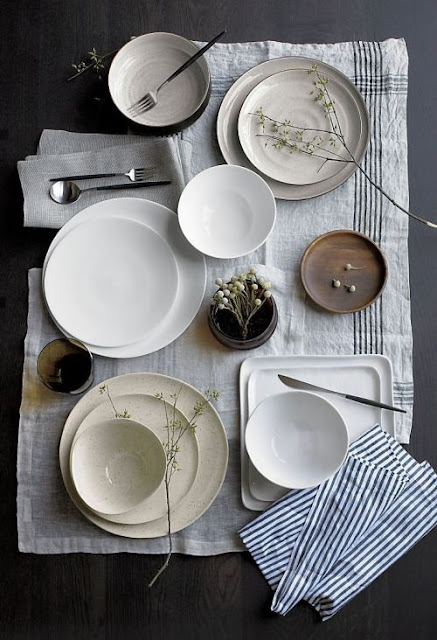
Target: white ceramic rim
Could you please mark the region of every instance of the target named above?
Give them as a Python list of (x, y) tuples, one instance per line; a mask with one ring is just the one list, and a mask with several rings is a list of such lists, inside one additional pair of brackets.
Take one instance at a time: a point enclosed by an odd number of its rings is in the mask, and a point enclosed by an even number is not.
[[(270, 396), (261, 402), (252, 413), (246, 425), (244, 438), (246, 450), (253, 465), (259, 473), (278, 486), (290, 489), (303, 489), (318, 485), (333, 477), (340, 468), (344, 462), (348, 453), (349, 445), (349, 432), (345, 420), (340, 412), (329, 400), (311, 392), (299, 390), (289, 390), (291, 391)], [(261, 406), (267, 401), (271, 401), (274, 397), (285, 396), (292, 397), (292, 395), (296, 397), (305, 395), (307, 397), (317, 398), (317, 402), (321, 401), (321, 403), (329, 406), (339, 419), (339, 425), (341, 425), (346, 436), (346, 445), (341, 460), (333, 471), (322, 479), (315, 485), (308, 485), (301, 483), (296, 486), (292, 486), (278, 482), (277, 478), (273, 479), (266, 474), (259, 462), (252, 457), (254, 451), (252, 447), (250, 426), (252, 417)]]
[[(177, 120), (164, 125), (151, 125), (138, 120), (121, 110), (114, 98), (113, 87), (115, 81), (114, 76), (114, 71), (113, 67), (114, 63), (121, 54), (126, 53), (126, 48), (134, 41), (149, 39), (151, 36), (164, 35), (174, 37), (175, 39), (184, 41), (193, 47), (193, 56), (200, 48), (191, 40), (174, 33), (162, 31), (152, 32), (138, 36), (129, 40), (126, 44), (121, 47), (114, 57), (111, 63), (108, 74), (108, 86), (112, 101), (119, 111), (127, 118), (136, 124), (147, 127), (151, 129), (161, 129), (167, 127), (177, 126), (182, 124), (193, 116), (201, 107), (207, 98), (211, 85), (211, 73), (207, 62), (204, 55), (193, 64), (199, 64), (205, 74), (206, 70), (206, 87), (198, 106), (182, 120)], [(203, 69), (202, 60), (205, 66)]]
[[(321, 69), (343, 81), (353, 95), (360, 110), (363, 132), (363, 147), (356, 159), (360, 163), (367, 149), (370, 137), (370, 124), (369, 115), (363, 97), (353, 83), (341, 72), (335, 68), (321, 61), (301, 56), (285, 56), (266, 61), (254, 66), (236, 80), (224, 97), (217, 116), (216, 131), (219, 146), (225, 161), (229, 164), (235, 164), (249, 168), (259, 173), (257, 169), (248, 161), (239, 143), (237, 130), (239, 113), (242, 105), (249, 92), (261, 81), (271, 75), (278, 72), (292, 69), (292, 65), (317, 63)], [(355, 170), (355, 165), (349, 165), (349, 171), (346, 175), (338, 174), (321, 182), (310, 185), (289, 185), (276, 181), (261, 174), (269, 185), (277, 199), (296, 201), (320, 196), (331, 191), (339, 186), (350, 177)], [(234, 101), (241, 102), (236, 114), (232, 113)], [(236, 145), (229, 143), (230, 137), (237, 141), (237, 152), (232, 147)], [(233, 123), (229, 126), (229, 119)], [(242, 100), (238, 97), (243, 94)], [(229, 132), (230, 127), (233, 131)]]
[[(106, 521), (88, 509), (80, 499), (74, 488), (69, 471), (69, 457), (71, 444), (78, 427), (88, 412), (106, 399), (99, 392), (100, 384), (108, 384), (115, 399), (119, 390), (122, 395), (130, 392), (141, 393), (148, 389), (148, 396), (161, 391), (166, 396), (182, 388), (186, 393), (180, 393), (178, 407), (185, 415), (192, 413), (192, 408), (197, 401), (204, 400), (204, 396), (194, 387), (183, 381), (160, 374), (152, 373), (131, 373), (113, 378), (99, 384), (82, 397), (69, 414), (61, 436), (59, 451), (61, 473), (67, 491), (78, 510), (90, 521), (105, 531), (128, 538), (153, 538), (165, 536), (168, 530), (167, 516), (153, 521), (137, 525), (125, 525)], [(180, 504), (172, 512), (172, 531), (176, 532), (190, 525), (202, 515), (212, 504), (220, 490), (226, 474), (229, 453), (226, 432), (219, 415), (213, 406), (209, 405), (205, 410), (196, 432), (199, 446), (199, 469), (192, 487)], [(131, 385), (138, 385), (138, 391), (132, 390)]]
[[(130, 358), (154, 352), (168, 345), (181, 335), (191, 323), (196, 315), (203, 301), (206, 285), (206, 265), (204, 256), (193, 248), (181, 232), (176, 214), (165, 206), (148, 200), (137, 198), (113, 198), (91, 205), (77, 214), (60, 229), (50, 245), (43, 264), (42, 279), (43, 283), (46, 265), (51, 253), (61, 238), (78, 225), (88, 220), (110, 217), (117, 217), (133, 219), (149, 226), (167, 242), (174, 253), (179, 275), (179, 284), (175, 302), (159, 331), (134, 344), (121, 347), (113, 347), (101, 348), (94, 345), (84, 345), (94, 354), (115, 358)], [(68, 338), (72, 337), (52, 318), (56, 325)]]
[[(275, 197), (272, 190), (262, 176), (250, 169), (234, 164), (220, 164), (206, 169), (197, 174), (185, 187), (181, 195), (178, 206), (178, 218), (181, 230), (188, 242), (196, 249), (205, 255), (215, 258), (222, 259), (233, 259), (246, 256), (256, 250), (267, 241), (275, 226), (277, 211)], [(270, 228), (267, 234), (263, 240), (259, 242), (249, 250), (242, 253), (238, 252), (225, 255), (220, 255), (216, 253), (209, 252), (205, 252), (198, 243), (190, 238), (190, 234), (185, 223), (185, 214), (180, 208), (184, 203), (184, 194), (187, 188), (207, 173), (211, 173), (217, 171), (228, 170), (231, 166), (233, 170), (245, 172), (250, 174), (260, 180), (271, 198), (273, 211), (273, 218), (270, 224)]]
[[(98, 428), (103, 423), (98, 423), (91, 425), (73, 441), (70, 451), (70, 474), (76, 490), (80, 498), (87, 506), (90, 510), (103, 515), (121, 515), (138, 507), (155, 493), (164, 480), (166, 464), (166, 455), (162, 444), (156, 434), (147, 426), (135, 420), (131, 419), (117, 417), (112, 419), (115, 421), (123, 421), (133, 423), (146, 431), (154, 442), (154, 446), (163, 454), (159, 453), (162, 459), (163, 469), (161, 480), (153, 490), (131, 507), (125, 510), (116, 512), (112, 511), (105, 512), (99, 511), (94, 507), (89, 502), (84, 496), (79, 487), (75, 479), (74, 466), (74, 460), (77, 443), (88, 434), (90, 430)], [(108, 419), (103, 422), (109, 422)]]

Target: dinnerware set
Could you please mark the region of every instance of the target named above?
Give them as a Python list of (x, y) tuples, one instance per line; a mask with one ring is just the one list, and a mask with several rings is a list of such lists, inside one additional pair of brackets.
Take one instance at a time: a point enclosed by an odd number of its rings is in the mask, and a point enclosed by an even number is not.
[[(201, 393), (183, 381), (155, 373), (132, 373), (109, 379), (104, 383), (110, 394), (112, 402), (96, 387), (83, 396), (69, 414), (62, 433), (59, 451), (60, 467), (65, 486), (74, 504), (88, 520), (102, 529), (117, 535), (133, 538), (153, 538), (166, 535), (168, 531), (166, 489), (162, 471), (162, 443), (167, 440), (166, 412), (172, 415), (184, 425), (191, 420), (196, 404), (206, 400)], [(198, 519), (211, 504), (222, 486), (228, 462), (228, 444), (225, 429), (215, 408), (209, 405), (202, 415), (202, 429), (186, 431), (180, 441), (178, 459), (180, 469), (171, 479), (170, 503), (173, 532), (179, 531)], [(152, 450), (150, 464), (156, 464), (151, 474), (144, 472), (143, 466)], [(112, 403), (120, 413), (126, 411), (131, 415), (127, 422), (122, 418), (115, 418)], [(179, 394), (178, 407), (173, 410), (173, 394)], [(142, 451), (138, 439), (144, 444), (144, 456), (131, 455)], [(120, 480), (114, 492), (110, 481)], [(117, 427), (115, 434), (108, 435), (108, 426), (113, 429)], [(151, 438), (152, 445), (145, 446), (145, 438)], [(123, 428), (131, 426), (132, 432), (123, 433)], [(145, 497), (146, 489), (150, 491), (155, 487), (154, 491)], [(156, 398), (157, 393), (163, 394), (163, 399)], [(80, 464), (75, 458), (81, 454)]]
[[(253, 252), (267, 240), (276, 222), (276, 199), (295, 200), (316, 197), (337, 187), (352, 174), (365, 154), (369, 138), (369, 119), (361, 94), (345, 76), (325, 63), (317, 62), (320, 73), (327, 77), (345, 144), (327, 161), (277, 148), (271, 127), (260, 119), (262, 112), (275, 122), (291, 121), (300, 127), (330, 135), (324, 110), (311, 94), (312, 83), (308, 80), (313, 61), (302, 57), (272, 59), (249, 70), (234, 83), (223, 100), (217, 119), (218, 144), (227, 163), (201, 171), (187, 184), (180, 198), (177, 214), (154, 202), (132, 198), (111, 199), (85, 208), (62, 227), (50, 245), (43, 266), (43, 295), (52, 319), (72, 344), (81, 344), (87, 352), (113, 358), (130, 358), (156, 351), (176, 339), (190, 325), (204, 298), (206, 279), (205, 256), (232, 260)], [(393, 406), (391, 364), (384, 356), (294, 356), (245, 359), (240, 372), (242, 501), (248, 509), (261, 510), (289, 490), (315, 486), (331, 477), (344, 462), (350, 443), (377, 420), (392, 434), (394, 430), (393, 416), (380, 408), (402, 411)], [(95, 387), (78, 402), (67, 419), (60, 443), (60, 466), (66, 488), (75, 505), (90, 521), (109, 532), (128, 537), (157, 537), (167, 534), (165, 483), (166, 454), (162, 444), (171, 394), (180, 391), (181, 405), (174, 411), (181, 423), (188, 423), (201, 394), (185, 383), (152, 372), (115, 377), (104, 384), (111, 392), (110, 400)], [(203, 55), (225, 32), (201, 49), (182, 37), (166, 33), (149, 34), (133, 39), (116, 54), (109, 73), (109, 88), (114, 103), (127, 118), (149, 128), (182, 127), (205, 108), (209, 96), (211, 77)], [(343, 230), (326, 234), (309, 245), (301, 264), (302, 283), (311, 301), (331, 312), (346, 313), (365, 308), (381, 294), (387, 278), (387, 263), (379, 248), (364, 235)], [(172, 531), (179, 531), (199, 517), (213, 501), (223, 483), (228, 453), (226, 435), (218, 414), (210, 406), (205, 417), (211, 428), (189, 431), (181, 449), (184, 464), (171, 493)], [(154, 171), (151, 167), (118, 174), (80, 175), (54, 179), (49, 194), (58, 203), (74, 202), (86, 190), (141, 188), (170, 182), (148, 180)], [(131, 183), (80, 189), (73, 180), (107, 177), (124, 174)], [(114, 417), (114, 407), (128, 415), (129, 419)], [(287, 392), (284, 382), (296, 390)]]

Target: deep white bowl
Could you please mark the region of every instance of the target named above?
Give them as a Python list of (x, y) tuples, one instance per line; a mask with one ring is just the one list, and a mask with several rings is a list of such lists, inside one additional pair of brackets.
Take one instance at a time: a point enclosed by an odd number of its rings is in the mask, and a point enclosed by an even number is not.
[(302, 391), (293, 391), (271, 396), (258, 405), (250, 417), (246, 426), (245, 439), (247, 451), (252, 462), (258, 471), (273, 483), (288, 488), (300, 489), (315, 486), (330, 478), (341, 466), (347, 454), (349, 442), (347, 427), (343, 417), (331, 403), (318, 395)]
[(77, 491), (85, 504), (97, 513), (109, 515), (124, 513), (139, 505), (157, 490), (164, 478), (166, 467), (166, 455), (159, 439), (148, 427), (129, 419), (115, 418), (92, 425), (81, 434), (72, 447), (70, 455), (71, 474)]
[(276, 217), (276, 203), (271, 189), (259, 175), (248, 169), (234, 165), (219, 165), (203, 171), (195, 176), (188, 184), (182, 193), (178, 207), (178, 217), (182, 231), (189, 242), (202, 253), (217, 258), (237, 258), (252, 252), (265, 242), (273, 229)]
[(122, 113), (137, 124), (149, 127), (181, 127), (200, 110), (208, 100), (210, 88), (210, 73), (204, 55), (162, 89), (158, 95), (158, 104), (150, 110), (132, 117), (127, 109), (148, 92), (153, 91), (186, 61), (198, 51), (199, 47), (189, 40), (173, 33), (155, 32), (136, 37), (123, 46), (113, 59), (108, 76), (108, 85), (113, 102)]

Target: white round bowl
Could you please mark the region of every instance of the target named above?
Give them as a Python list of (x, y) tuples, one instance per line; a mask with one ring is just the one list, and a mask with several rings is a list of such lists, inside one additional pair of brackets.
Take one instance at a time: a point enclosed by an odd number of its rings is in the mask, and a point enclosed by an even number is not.
[(148, 111), (133, 117), (127, 109), (150, 91), (155, 92), (158, 86), (162, 83), (185, 62), (198, 51), (199, 47), (189, 40), (173, 33), (161, 32), (153, 32), (136, 37), (123, 46), (113, 59), (108, 76), (108, 86), (113, 101), (122, 114), (139, 125), (162, 128), (167, 127), (182, 126), (201, 109), (208, 99), (210, 88), (210, 73), (204, 55), (162, 89), (158, 95), (158, 104)]
[(252, 462), (258, 471), (273, 483), (288, 488), (300, 489), (315, 486), (330, 478), (341, 466), (347, 454), (349, 442), (347, 427), (343, 417), (331, 403), (318, 395), (301, 391), (294, 391), (276, 395), (267, 398), (257, 406), (248, 421), (245, 434), (246, 449)]
[(164, 478), (166, 467), (166, 455), (159, 439), (148, 427), (129, 419), (115, 418), (91, 426), (79, 437), (72, 447), (70, 455), (71, 474), (78, 494), (86, 505), (97, 513), (107, 515), (124, 513), (139, 505), (157, 490)]
[(237, 258), (252, 252), (266, 241), (274, 226), (276, 215), (276, 203), (271, 189), (259, 175), (248, 169), (234, 165), (219, 165), (203, 171), (194, 177), (185, 188), (179, 201), (178, 212), (180, 226), (188, 241), (197, 249), (207, 255), (217, 258)]

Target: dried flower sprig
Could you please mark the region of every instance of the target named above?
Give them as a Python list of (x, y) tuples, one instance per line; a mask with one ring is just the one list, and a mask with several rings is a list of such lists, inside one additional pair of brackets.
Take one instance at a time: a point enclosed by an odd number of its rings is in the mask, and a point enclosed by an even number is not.
[[(173, 474), (180, 469), (177, 458), (180, 448), (180, 442), (187, 431), (195, 434), (198, 421), (204, 414), (205, 408), (210, 404), (218, 400), (220, 395), (219, 391), (207, 389), (204, 393), (204, 399), (197, 401), (193, 408), (193, 413), (190, 419), (182, 420), (177, 417), (177, 404), (182, 390), (182, 386), (177, 393), (170, 394), (168, 401), (162, 392), (156, 393), (154, 397), (163, 402), (166, 423), (167, 439), (162, 442), (166, 455), (166, 469), (164, 479), (166, 494), (168, 528), (167, 535), (169, 543), (168, 553), (162, 565), (148, 584), (150, 589), (169, 565), (173, 547), (171, 523), (170, 484)], [(99, 388), (99, 394), (106, 394), (116, 418), (131, 418), (130, 413), (125, 409), (122, 413), (118, 412), (112, 399), (108, 385), (102, 384)], [(168, 404), (171, 404), (171, 411), (168, 410)]]
[(96, 71), (99, 76), (101, 71), (104, 67), (104, 61), (109, 57), (115, 54), (119, 49), (114, 50), (106, 54), (102, 55), (98, 54), (94, 46), (90, 51), (87, 52), (87, 59), (78, 63), (72, 63), (71, 65), (75, 72), (73, 75), (67, 78), (68, 82), (76, 78), (86, 72), (92, 69)]
[(266, 301), (272, 296), (271, 290), (271, 283), (261, 276), (257, 275), (255, 267), (251, 267), (248, 272), (233, 276), (230, 280), (225, 282), (219, 277), (215, 282), (219, 287), (218, 291), (213, 295), (212, 302), (216, 309), (221, 311), (226, 309), (235, 317), (241, 330), (242, 338), (246, 340), (249, 329), (249, 324), (253, 317), (261, 308)]
[[(323, 160), (318, 170), (319, 172), (327, 162), (337, 162), (354, 164), (368, 182), (399, 210), (415, 220), (433, 228), (437, 228), (437, 224), (423, 218), (411, 212), (394, 200), (381, 186), (377, 184), (361, 166), (349, 149), (342, 130), (335, 106), (329, 92), (329, 78), (319, 73), (317, 63), (313, 63), (310, 69), (306, 69), (307, 73), (315, 77), (310, 95), (314, 95), (314, 100), (320, 104), (325, 113), (329, 129), (315, 129), (300, 126), (287, 119), (280, 121), (267, 115), (261, 106), (251, 115), (258, 118), (262, 133), (257, 135), (268, 138), (273, 147), (280, 151), (286, 148), (290, 153), (299, 152)], [(347, 157), (342, 156), (338, 151), (334, 151), (337, 141), (343, 150), (347, 152)], [(265, 128), (270, 124), (270, 130)]]
[(102, 384), (99, 388), (99, 392), (101, 395), (105, 393), (107, 396), (112, 407), (114, 414), (116, 418), (124, 418), (128, 419), (131, 418), (131, 415), (126, 408), (121, 412), (117, 411), (117, 410), (110, 394), (110, 392), (108, 386), (104, 384)]
[(170, 484), (173, 474), (180, 469), (177, 459), (177, 454), (180, 452), (179, 443), (181, 439), (187, 431), (194, 434), (196, 431), (198, 419), (203, 416), (206, 406), (213, 402), (218, 400), (220, 394), (218, 391), (207, 389), (205, 392), (205, 399), (197, 402), (193, 409), (193, 415), (189, 421), (183, 421), (177, 418), (176, 410), (178, 401), (182, 388), (177, 392), (169, 396), (169, 403), (172, 407), (170, 414), (167, 407), (167, 401), (162, 393), (158, 393), (154, 396), (163, 402), (166, 421), (167, 439), (163, 444), (167, 458), (166, 470), (164, 479), (166, 492), (168, 531), (167, 535), (169, 548), (167, 555), (163, 563), (154, 576), (148, 584), (149, 588), (153, 586), (162, 573), (167, 569), (171, 558), (173, 548), (171, 522), (170, 489)]

